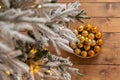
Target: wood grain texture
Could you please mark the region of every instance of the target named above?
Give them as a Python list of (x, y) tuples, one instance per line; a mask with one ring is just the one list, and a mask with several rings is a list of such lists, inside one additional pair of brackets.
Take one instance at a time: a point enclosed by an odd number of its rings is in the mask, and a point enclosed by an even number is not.
[(72, 80), (120, 80), (120, 66), (119, 65), (115, 66), (117, 65), (88, 65), (90, 66), (86, 65), (76, 65), (75, 67), (79, 68), (80, 72), (81, 72), (85, 75), (82, 77), (76, 76), (72, 76)]
[[(89, 3), (83, 2), (85, 3), (81, 3), (80, 9), (84, 9), (87, 13), (89, 16), (94, 17), (120, 17), (119, 12), (120, 14), (120, 2), (116, 2), (116, 3), (111, 2), (107, 3), (109, 2), (105, 3), (107, 2), (98, 3), (94, 3), (94, 2)], [(67, 1), (72, 2), (70, 0), (66, 0), (63, 2), (69, 2)], [(85, 1), (87, 0), (83, 0)], [(90, 1), (92, 0), (88, 0)]]
[[(73, 63), (75, 67), (79, 68), (80, 72), (86, 75), (84, 77), (80, 77), (78, 76), (72, 75), (72, 80), (120, 80), (120, 13), (120, 0), (79, 0), (81, 3), (80, 9), (84, 9), (91, 18), (90, 20), (85, 20), (85, 24), (88, 23), (92, 24), (93, 25), (98, 27), (101, 32), (103, 32), (104, 46), (103, 44), (102, 49), (99, 55), (93, 58), (89, 59), (82, 59), (70, 53), (68, 53), (64, 51), (62, 51), (62, 55), (63, 57), (67, 57), (70, 56), (70, 59)], [(72, 24), (68, 27), (73, 30), (81, 24), (77, 22), (73, 23), (70, 23)], [(58, 0), (58, 1), (63, 3), (65, 2), (69, 3), (70, 2), (74, 2), (77, 0)], [(54, 52), (53, 48), (52, 50), (51, 48), (52, 52)]]
[[(98, 27), (98, 29), (102, 32), (120, 32), (120, 18), (92, 18), (88, 20), (87, 21), (86, 19), (84, 24), (88, 24), (89, 23), (93, 25), (94, 26)], [(69, 28), (73, 29), (72, 30), (76, 29), (79, 25), (83, 25), (82, 24), (76, 21), (75, 23), (71, 23), (69, 26)]]
[[(79, 0), (81, 2), (120, 2), (120, 0)], [(58, 0), (58, 2), (73, 2), (78, 1), (76, 0)]]
[(89, 15), (92, 17), (120, 17), (120, 13), (119, 15), (120, 11), (120, 3), (81, 3), (80, 9), (84, 9), (87, 13)]

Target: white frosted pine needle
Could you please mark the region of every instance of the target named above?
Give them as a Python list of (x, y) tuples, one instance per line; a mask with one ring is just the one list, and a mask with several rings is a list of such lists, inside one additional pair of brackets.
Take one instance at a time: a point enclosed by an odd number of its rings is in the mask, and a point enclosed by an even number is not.
[(67, 45), (61, 42), (56, 42), (58, 46), (62, 49), (66, 50), (68, 52), (73, 53), (73, 49), (70, 48), (69, 45)]
[(19, 50), (15, 51), (13, 51), (9, 53), (8, 54), (7, 56), (11, 58), (16, 58), (18, 56), (22, 55), (22, 52)]
[(21, 31), (24, 30), (33, 30), (32, 24), (21, 22), (23, 23), (18, 23), (14, 25), (13, 30)]
[(27, 36), (23, 35), (20, 33), (16, 31), (13, 31), (9, 33), (12, 35), (17, 39), (23, 40), (24, 41), (35, 42), (33, 39)]
[(2, 0), (3, 3), (8, 9), (10, 6), (9, 0)]
[(58, 47), (53, 39), (50, 39), (51, 43), (52, 43), (55, 50), (58, 55), (62, 54), (61, 53)]
[(11, 48), (6, 45), (2, 43), (0, 43), (0, 50), (4, 52), (11, 52), (13, 50)]

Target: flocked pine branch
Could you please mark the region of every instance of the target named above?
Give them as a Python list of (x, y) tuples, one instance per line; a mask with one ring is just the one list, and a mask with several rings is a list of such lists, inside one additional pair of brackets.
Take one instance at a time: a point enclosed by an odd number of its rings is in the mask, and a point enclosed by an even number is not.
[[(59, 7), (56, 9), (54, 9), (53, 6), (49, 4), (41, 4), (42, 8), (46, 10), (43, 10), (43, 13), (46, 13), (46, 16), (42, 14), (41, 15), (43, 16), (38, 17), (38, 15), (36, 15), (36, 9), (20, 10), (22, 9), (10, 9), (0, 14), (1, 21), (7, 22), (5, 21), (10, 21), (14, 22), (11, 24), (14, 24), (15, 22), (20, 23), (24, 22), (25, 23), (34, 24), (38, 25), (39, 29), (38, 31), (40, 31), (44, 36), (46, 38), (49, 40), (49, 38), (54, 38), (53, 39), (57, 37), (57, 38), (61, 38), (61, 36), (62, 35), (58, 33), (65, 33), (60, 29), (62, 26), (55, 23), (56, 22), (62, 21), (63, 22), (70, 22), (75, 14), (76, 17), (74, 17), (78, 19), (76, 20), (81, 20), (78, 18), (82, 18), (84, 17), (79, 17), (80, 14), (78, 8), (80, 4), (78, 3), (80, 2), (76, 2), (76, 3), (66, 5), (65, 3), (63, 7), (63, 3), (60, 7), (60, 4), (56, 4), (54, 7)], [(62, 34), (63, 37), (64, 35), (64, 38), (70, 42), (75, 42), (72, 40), (75, 40), (75, 35), (68, 35), (72, 33), (72, 32), (66, 30), (67, 33), (68, 31), (68, 34)], [(59, 43), (58, 43), (55, 41), (53, 42), (57, 43), (57, 46), (59, 46), (59, 48), (62, 44), (63, 47), (61, 47), (62, 48), (70, 52), (73, 52), (72, 49), (68, 48), (69, 46), (69, 44), (65, 44), (61, 42)], [(53, 10), (49, 9), (51, 10), (46, 11), (47, 8), (53, 8)], [(39, 16), (41, 11), (42, 10), (38, 10)], [(15, 0), (17, 3), (17, 5), (20, 1)], [(83, 15), (83, 11), (81, 11), (81, 15)], [(41, 37), (39, 36), (35, 35), (37, 36), (35, 37)], [(54, 27), (55, 29), (53, 32)], [(58, 30), (58, 32), (55, 31)], [(16, 35), (18, 33), (17, 31)], [(15, 3), (14, 1), (13, 3)], [(49, 37), (48, 36), (49, 33)], [(58, 51), (57, 49), (56, 51)], [(18, 6), (19, 8), (19, 5)], [(73, 16), (70, 16), (71, 15)]]
[[(69, 43), (71, 42), (73, 43), (77, 41), (77, 39), (75, 35), (71, 30), (66, 27), (65, 23), (69, 23), (75, 19), (79, 20), (80, 21), (85, 18), (89, 18), (90, 17), (86, 16), (83, 10), (79, 10), (80, 3), (78, 2), (66, 4), (60, 3), (47, 3), (50, 1), (54, 1), (52, 0), (1, 0), (0, 2), (2, 5), (0, 12), (0, 63), (0, 80), (40, 80), (67, 80), (71, 80), (71, 75), (70, 77), (69, 71), (73, 72), (78, 73), (77, 69), (71, 67), (72, 63), (68, 59), (60, 57), (50, 54), (47, 52), (42, 51), (42, 48), (49, 45), (51, 43), (52, 43), (57, 53), (60, 54), (60, 52), (59, 48), (61, 48), (73, 54), (73, 50), (69, 47)], [(31, 72), (34, 66), (30, 64), (34, 64), (30, 60), (40, 62), (42, 60), (44, 61), (44, 65), (36, 65), (39, 66), (41, 70), (36, 73), (38, 74), (31, 74), (34, 72)], [(33, 48), (37, 48), (38, 50), (37, 52), (33, 51), (36, 53), (35, 56), (31, 56), (30, 51)], [(20, 40), (20, 43), (16, 43), (19, 42)], [(35, 45), (33, 46), (30, 45)]]

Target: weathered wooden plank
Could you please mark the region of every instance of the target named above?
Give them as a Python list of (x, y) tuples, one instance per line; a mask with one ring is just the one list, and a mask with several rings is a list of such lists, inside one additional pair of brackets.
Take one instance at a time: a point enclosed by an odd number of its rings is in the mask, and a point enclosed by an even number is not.
[[(120, 0), (79, 0), (81, 2), (120, 2)], [(73, 2), (78, 1), (76, 0), (58, 0), (58, 2)]]
[[(70, 56), (70, 60), (74, 63), (73, 64), (77, 65), (81, 64), (79, 65), (92, 64), (120, 64), (120, 53), (119, 55), (120, 51), (120, 33), (105, 33), (103, 34), (104, 36), (104, 46), (103, 44), (102, 49), (99, 55), (93, 58), (87, 59), (82, 59), (76, 56), (71, 53), (68, 53), (64, 51), (62, 51), (62, 56), (66, 57)], [(54, 50), (51, 49), (53, 52), (54, 54)]]
[(120, 14), (120, 3), (81, 3), (80, 9), (84, 9), (87, 13), (89, 15), (92, 17), (120, 17), (119, 12)]
[(120, 17), (119, 12), (120, 14), (120, 3), (81, 3), (81, 4), (80, 8), (85, 10), (89, 16), (90, 15), (92, 17)]
[[(119, 23), (120, 19), (120, 18), (92, 18), (88, 20), (87, 21), (86, 19), (84, 24), (89, 23), (93, 25), (98, 27), (100, 30), (100, 31), (105, 32), (120, 32), (120, 21)], [(71, 23), (70, 26), (71, 29), (75, 29), (76, 28), (80, 25), (82, 25), (82, 24), (76, 21), (75, 23)]]
[(120, 66), (116, 65), (76, 65), (77, 68), (79, 68), (80, 72), (86, 75), (82, 76), (84, 77), (72, 76), (72, 80), (120, 80)]

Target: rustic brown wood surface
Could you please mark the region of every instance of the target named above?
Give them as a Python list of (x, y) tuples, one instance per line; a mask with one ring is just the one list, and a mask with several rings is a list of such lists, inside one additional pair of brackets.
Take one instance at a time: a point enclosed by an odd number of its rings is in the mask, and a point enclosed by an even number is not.
[[(72, 54), (68, 53), (64, 51), (62, 52), (62, 56), (66, 57), (70, 56), (71, 57), (71, 61), (73, 62), (75, 67), (79, 68), (81, 73), (86, 74), (82, 77), (77, 76), (73, 75), (72, 78), (72, 80), (120, 80), (120, 0), (78, 0), (82, 3), (81, 4), (80, 8), (85, 10), (86, 11), (88, 15), (92, 17), (93, 18), (85, 22), (90, 23), (98, 27), (103, 33), (104, 44), (101, 51), (100, 55), (99, 55), (96, 57), (89, 59), (82, 59)], [(71, 24), (70, 28), (73, 29), (74, 29), (81, 24), (77, 23), (75, 24)], [(77, 0), (58, 0), (58, 2), (63, 2), (61, 3), (68, 2), (73, 2)]]

